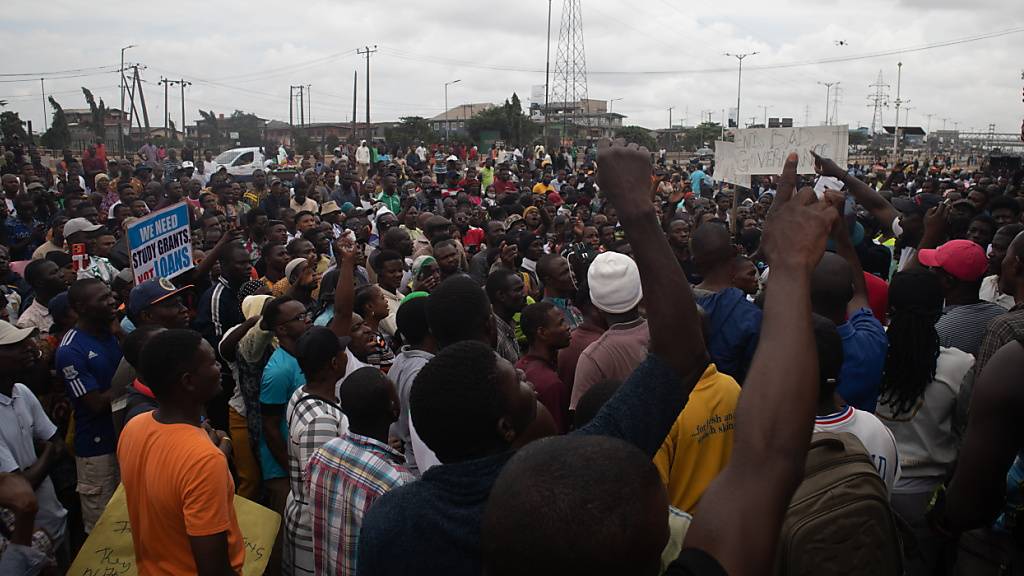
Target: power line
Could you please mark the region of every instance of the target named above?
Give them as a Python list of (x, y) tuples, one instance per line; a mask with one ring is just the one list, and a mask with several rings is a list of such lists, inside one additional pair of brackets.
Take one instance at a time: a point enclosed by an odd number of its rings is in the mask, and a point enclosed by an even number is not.
[[(889, 56), (923, 51), (1001, 37), (1024, 32), (1024, 27), (1010, 29), (955, 39), (864, 54), (826, 58), (822, 59), (750, 66), (748, 71), (771, 70), (872, 59)], [(401, 59), (441, 65), (458, 66), (497, 71), (542, 74), (544, 70), (513, 66), (490, 64), (460, 60), (431, 57), (425, 57), (395, 49), (381, 49), (382, 54)], [(677, 75), (733, 72), (733, 68), (717, 67), (715, 68), (663, 70), (588, 70), (588, 75)]]
[(0, 73), (0, 77), (32, 76), (36, 79), (41, 76), (46, 76), (77, 73), (93, 71), (106, 71), (111, 68), (118, 69), (120, 65), (110, 65), (106, 66), (84, 68), (44, 72), (20, 73)]
[[(49, 80), (55, 80), (77, 78), (109, 74), (119, 73), (119, 69), (114, 69), (114, 70), (98, 72), (86, 73), (62, 76), (45, 77)], [(39, 78), (38, 76), (34, 78), (16, 79), (6, 79), (0, 80), (0, 83), (34, 82), (36, 82)]]

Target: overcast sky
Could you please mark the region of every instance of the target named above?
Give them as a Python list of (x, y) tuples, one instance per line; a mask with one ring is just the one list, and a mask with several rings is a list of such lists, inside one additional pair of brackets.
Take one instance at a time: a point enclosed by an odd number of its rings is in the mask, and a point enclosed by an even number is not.
[[(351, 118), (353, 71), (359, 70), (358, 118), (365, 118), (365, 60), (355, 53), (357, 47), (378, 45), (371, 59), (371, 121), (393, 120), (406, 115), (432, 116), (444, 110), (443, 82), (462, 80), (449, 88), (448, 107), (470, 102), (500, 102), (516, 91), (527, 106), (533, 87), (544, 85), (547, 7), (545, 0), (503, 2), (368, 0), (244, 1), (104, 2), (5, 0), (0, 28), (6, 55), (0, 75), (0, 98), (41, 130), (43, 115), (38, 77), (23, 83), (11, 74), (48, 72), (108, 66), (114, 72), (46, 80), (46, 91), (67, 108), (86, 106), (79, 87), (86, 86), (112, 106), (119, 104), (117, 68), (121, 46), (139, 44), (126, 52), (126, 61), (139, 63), (152, 126), (163, 125), (162, 75), (194, 82), (185, 92), (189, 124), (198, 117), (197, 108), (228, 114), (237, 108), (287, 122), (289, 85), (310, 84), (312, 121), (347, 121)], [(941, 127), (984, 130), (993, 122), (999, 132), (1017, 132), (1024, 116), (1020, 57), (1024, 52), (1024, 11), (1019, 0), (730, 0), (583, 0), (582, 16), (590, 98), (617, 100), (613, 110), (628, 116), (624, 123), (656, 128), (668, 126), (670, 106), (674, 123), (696, 124), (704, 110), (717, 121), (736, 101), (736, 60), (723, 52), (760, 52), (744, 61), (741, 113), (745, 122), (764, 115), (793, 117), (797, 125), (824, 121), (826, 89), (817, 82), (839, 82), (838, 121), (854, 127), (872, 124), (867, 98), (881, 69), (892, 101), (896, 98), (897, 62), (903, 61), (902, 98), (909, 101), (910, 125)], [(1015, 33), (931, 49), (829, 63), (821, 60), (858, 57), (1010, 32)], [(553, 0), (550, 58), (556, 59), (563, 0)], [(173, 88), (169, 103), (172, 119), (180, 125), (180, 90)], [(884, 110), (885, 124), (893, 123), (893, 107)], [(807, 64), (766, 70), (760, 67), (796, 63)]]

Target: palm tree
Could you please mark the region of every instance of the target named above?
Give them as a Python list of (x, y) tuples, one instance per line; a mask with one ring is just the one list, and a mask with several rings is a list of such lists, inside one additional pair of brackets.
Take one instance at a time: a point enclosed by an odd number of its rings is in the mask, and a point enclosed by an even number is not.
[(108, 109), (101, 97), (98, 106), (91, 91), (84, 87), (81, 87), (90, 109), (91, 117), (88, 125), (97, 138), (105, 138), (106, 133), (105, 120), (108, 114)]

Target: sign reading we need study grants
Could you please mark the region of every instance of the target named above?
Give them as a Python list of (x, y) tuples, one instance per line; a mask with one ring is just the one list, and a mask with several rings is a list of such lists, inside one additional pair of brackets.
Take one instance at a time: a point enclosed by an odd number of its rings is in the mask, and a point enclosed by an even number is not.
[(195, 267), (192, 257), (192, 238), (189, 223), (189, 206), (182, 202), (152, 213), (130, 224), (127, 229), (131, 268), (136, 285), (154, 278), (172, 278)]

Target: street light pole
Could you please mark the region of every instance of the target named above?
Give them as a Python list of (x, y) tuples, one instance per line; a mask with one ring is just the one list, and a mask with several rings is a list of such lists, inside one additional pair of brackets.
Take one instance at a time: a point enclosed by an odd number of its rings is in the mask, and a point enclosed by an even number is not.
[(138, 46), (134, 45), (128, 45), (120, 49), (120, 80), (119, 84), (120, 88), (120, 107), (118, 117), (118, 129), (119, 151), (121, 156), (124, 157), (124, 143), (123, 126), (124, 104), (124, 93), (125, 89), (124, 82), (124, 54), (126, 50)]
[(817, 84), (826, 86), (826, 99), (825, 114), (824, 125), (829, 125), (830, 92), (831, 87), (839, 84), (839, 82), (817, 82)]
[(620, 101), (624, 98), (620, 97), (618, 98), (614, 98), (609, 100), (609, 107), (608, 112), (611, 113), (613, 112), (613, 105), (615, 101)]
[(547, 134), (549, 108), (549, 87), (550, 65), (550, 41), (552, 0), (548, 0), (547, 31), (546, 44), (547, 42), (546, 55), (545, 82), (545, 100), (543, 114), (542, 142), (545, 147), (548, 147)]
[(758, 54), (759, 52), (755, 51), (748, 53), (741, 53), (737, 54), (729, 53), (725, 53), (726, 56), (735, 57), (738, 61), (738, 76), (737, 99), (736, 128), (740, 129), (740, 117), (741, 119), (740, 110), (741, 96), (742, 74), (742, 62), (746, 57)]
[(457, 83), (461, 81), (461, 79), (457, 79), (452, 81), (444, 83), (444, 94), (445, 110), (444, 114), (445, 120), (445, 140), (446, 144), (449, 140), (450, 128), (450, 120), (448, 116), (448, 97), (447, 97), (449, 85)]
[(894, 127), (893, 162), (896, 162), (898, 158), (898, 151), (900, 132), (899, 128), (900, 108), (902, 103), (901, 98), (901, 82), (902, 62), (898, 62), (897, 99), (896, 97), (895, 105), (896, 119)]

